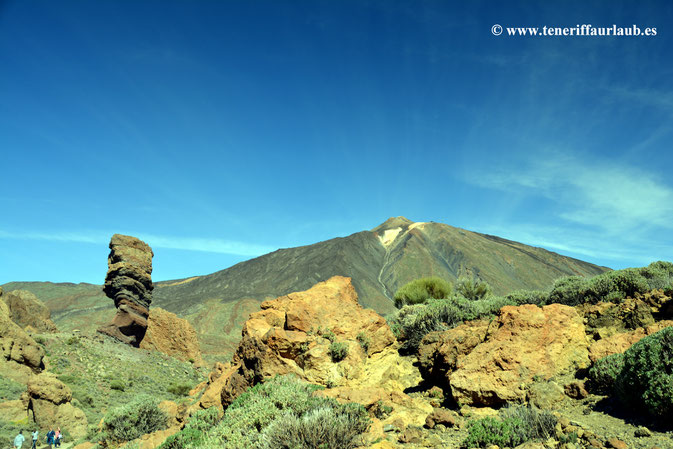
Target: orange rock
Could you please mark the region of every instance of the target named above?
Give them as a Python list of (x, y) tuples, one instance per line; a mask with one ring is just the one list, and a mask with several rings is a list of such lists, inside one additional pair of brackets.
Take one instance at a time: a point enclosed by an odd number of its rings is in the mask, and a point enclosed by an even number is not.
[(532, 382), (534, 375), (548, 379), (553, 376), (575, 368), (588, 366), (589, 362), (585, 329), (581, 318), (572, 307), (557, 304), (553, 304), (540, 308), (534, 305), (506, 306), (501, 309), (499, 316), (494, 322), (486, 340), (478, 345), (467, 355), (458, 359), (455, 371), (449, 374), (452, 393), (455, 399), (464, 404), (492, 406), (512, 401), (522, 401), (525, 397), (525, 385)]
[[(356, 292), (349, 278), (336, 276), (303, 292), (292, 293), (261, 303), (261, 311), (253, 313), (243, 327), (242, 336), (231, 366), (216, 366), (200, 402), (200, 407), (205, 408), (214, 405), (225, 407), (248, 387), (273, 376), (292, 373), (307, 381), (324, 385), (341, 384), (355, 378), (367, 368), (366, 360), (381, 354), (395, 343), (395, 339), (386, 321), (372, 310), (364, 309), (358, 304)], [(319, 333), (332, 332), (338, 342), (347, 345), (348, 356), (337, 364), (333, 361), (330, 354), (330, 342)], [(365, 352), (358, 342), (358, 336), (365, 336), (369, 341), (369, 351)], [(216, 403), (219, 389), (220, 403)]]
[(198, 366), (203, 365), (203, 362), (196, 333), (194, 329), (188, 321), (180, 318), (177, 315), (156, 307), (151, 309), (147, 323), (147, 329), (144, 337), (140, 344), (140, 348), (151, 350), (155, 350), (174, 357), (184, 361), (191, 361)]

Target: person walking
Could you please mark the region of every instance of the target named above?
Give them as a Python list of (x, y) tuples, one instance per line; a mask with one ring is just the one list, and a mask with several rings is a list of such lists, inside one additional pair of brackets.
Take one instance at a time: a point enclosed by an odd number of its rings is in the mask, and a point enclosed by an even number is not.
[(59, 426), (57, 428), (55, 436), (55, 446), (56, 448), (60, 447), (63, 435)]
[(46, 436), (47, 442), (48, 446), (49, 444), (49, 449), (52, 449), (52, 446), (54, 442), (54, 437), (55, 433), (53, 429), (50, 429)]
[(22, 433), (23, 431), (24, 430), (20, 430), (19, 434), (15, 437), (14, 442), (14, 447), (17, 449), (21, 449), (22, 445), (25, 440), (25, 438)]
[(36, 446), (38, 438), (39, 432), (36, 428), (32, 434), (32, 444), (31, 449), (36, 449)]

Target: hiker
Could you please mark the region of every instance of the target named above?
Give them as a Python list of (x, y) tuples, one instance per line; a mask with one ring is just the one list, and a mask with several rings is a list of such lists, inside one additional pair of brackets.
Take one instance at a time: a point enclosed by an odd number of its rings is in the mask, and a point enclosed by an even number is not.
[(25, 440), (25, 438), (22, 434), (23, 430), (20, 430), (19, 434), (15, 437), (14, 442), (14, 447), (17, 449), (21, 449), (22, 445)]
[(60, 447), (63, 435), (59, 426), (56, 431), (55, 438), (55, 446), (56, 448)]
[(54, 442), (54, 437), (55, 433), (53, 429), (50, 429), (46, 436), (47, 440), (47, 444), (49, 445), (49, 449), (52, 449), (52, 445)]
[(36, 449), (37, 439), (38, 441), (38, 436), (39, 432), (38, 429), (34, 429), (36, 430), (32, 433), (32, 445), (31, 449)]

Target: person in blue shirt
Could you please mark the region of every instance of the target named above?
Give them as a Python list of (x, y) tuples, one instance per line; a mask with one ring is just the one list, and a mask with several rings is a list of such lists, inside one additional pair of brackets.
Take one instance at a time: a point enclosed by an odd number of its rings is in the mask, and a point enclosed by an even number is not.
[(47, 440), (47, 444), (49, 445), (49, 449), (52, 449), (52, 446), (54, 442), (54, 439), (55, 433), (53, 429), (50, 429), (46, 436)]

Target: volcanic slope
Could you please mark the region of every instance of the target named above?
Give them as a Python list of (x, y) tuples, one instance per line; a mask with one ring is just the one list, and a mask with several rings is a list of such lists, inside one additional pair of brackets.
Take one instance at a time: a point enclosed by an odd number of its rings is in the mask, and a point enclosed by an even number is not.
[[(187, 318), (197, 331), (204, 355), (230, 354), (240, 336), (240, 330), (249, 313), (255, 311), (261, 301), (308, 288), (335, 275), (351, 277), (362, 304), (384, 314), (394, 310), (392, 298), (396, 290), (410, 280), (426, 276), (438, 276), (452, 281), (462, 275), (475, 276), (489, 283), (497, 295), (520, 289), (547, 289), (555, 279), (565, 275), (593, 276), (609, 269), (531, 246), (434, 222), (416, 223), (402, 217), (395, 217), (370, 230), (305, 246), (278, 250), (209, 275), (155, 283), (153, 304)], [(113, 305), (96, 286), (84, 284), (10, 283), (4, 287), (6, 291), (20, 288), (32, 291), (50, 307), (53, 319), (60, 329), (93, 328), (113, 315)]]

